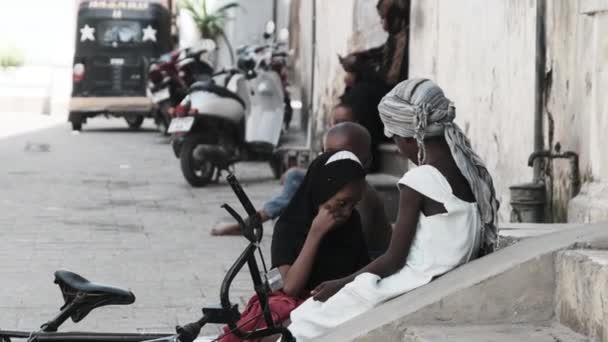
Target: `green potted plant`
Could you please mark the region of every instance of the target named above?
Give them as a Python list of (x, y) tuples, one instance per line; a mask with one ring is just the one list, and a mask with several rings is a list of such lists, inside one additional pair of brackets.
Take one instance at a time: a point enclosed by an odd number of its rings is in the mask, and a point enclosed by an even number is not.
[(231, 57), (234, 62), (234, 54), (230, 43), (226, 35), (224, 28), (227, 21), (231, 19), (228, 15), (228, 11), (233, 8), (237, 8), (241, 6), (236, 2), (231, 2), (220, 7), (212, 11), (209, 10), (207, 0), (182, 0), (181, 3), (182, 8), (191, 16), (195, 23), (201, 34), (202, 38), (214, 40), (217, 44), (217, 40), (221, 37), (225, 42), (230, 52)]
[(6, 69), (19, 67), (24, 64), (24, 57), (21, 51), (16, 48), (11, 46), (11, 47), (2, 48), (0, 51), (0, 69)]

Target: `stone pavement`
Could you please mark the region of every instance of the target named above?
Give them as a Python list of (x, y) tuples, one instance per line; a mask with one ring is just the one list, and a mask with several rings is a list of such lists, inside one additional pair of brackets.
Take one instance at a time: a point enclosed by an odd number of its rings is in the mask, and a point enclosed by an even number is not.
[[(218, 222), (229, 218), (220, 205), (225, 202), (244, 212), (225, 181), (202, 189), (193, 189), (185, 182), (167, 139), (160, 136), (148, 121), (141, 132), (129, 132), (123, 120), (94, 119), (90, 121), (81, 134), (72, 134), (66, 124), (33, 133), (3, 139), (0, 144), (0, 276), (2, 287), (0, 294), (0, 329), (35, 329), (57, 312), (62, 303), (59, 289), (53, 282), (53, 271), (60, 269), (72, 270), (91, 280), (132, 290), (137, 298), (135, 304), (128, 306), (104, 307), (95, 310), (78, 325), (67, 321), (60, 330), (131, 331), (172, 331), (176, 324), (189, 322), (200, 317), (200, 307), (219, 303), (219, 286), (225, 273), (245, 245), (244, 239), (237, 237), (214, 238), (209, 235), (210, 229)], [(280, 188), (266, 163), (237, 164), (236, 173), (256, 207)], [(234, 282), (232, 300), (242, 305), (252, 293), (249, 276), (245, 271)], [(271, 225), (267, 225), (263, 246), (268, 263)], [(214, 333), (219, 328), (211, 326), (204, 333)]]
[(39, 113), (29, 112), (0, 112), (0, 139), (8, 137), (44, 129), (63, 124), (67, 121), (67, 115), (44, 115)]

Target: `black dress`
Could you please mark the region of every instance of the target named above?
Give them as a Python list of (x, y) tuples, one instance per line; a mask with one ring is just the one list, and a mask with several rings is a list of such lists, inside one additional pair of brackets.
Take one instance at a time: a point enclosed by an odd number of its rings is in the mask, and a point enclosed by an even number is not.
[[(302, 184), (281, 216), (274, 229), (271, 248), (272, 266), (276, 267), (293, 264), (299, 255), (307, 238), (311, 225), (318, 212), (318, 208), (346, 185), (351, 182), (364, 179), (365, 173), (361, 165), (351, 160), (341, 160), (327, 164), (328, 159), (336, 153), (325, 153), (313, 161)], [(349, 219), (344, 223), (328, 232), (321, 241), (305, 290), (311, 290), (324, 281), (333, 280), (347, 276), (357, 271), (366, 265), (369, 261), (359, 215), (354, 209)]]

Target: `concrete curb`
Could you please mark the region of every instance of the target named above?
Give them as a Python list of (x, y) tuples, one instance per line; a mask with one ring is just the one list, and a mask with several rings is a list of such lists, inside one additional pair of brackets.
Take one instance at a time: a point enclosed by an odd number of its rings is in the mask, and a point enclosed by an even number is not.
[[(406, 324), (413, 324), (418, 319), (432, 317), (437, 309), (445, 312), (446, 304), (459, 303), (468, 296), (480, 298), (480, 290), (491, 292), (483, 294), (483, 298), (499, 303), (508, 303), (509, 293), (503, 293), (489, 286), (484, 289), (484, 285), (492, 281), (497, 286), (502, 283), (502, 291), (520, 290), (520, 286), (513, 286), (497, 276), (504, 274), (510, 280), (514, 276), (544, 271), (540, 267), (551, 263), (538, 278), (537, 286), (548, 286), (555, 283), (549, 280), (553, 275), (553, 254), (557, 251), (573, 247), (596, 248), (608, 248), (608, 222), (590, 225), (579, 225), (557, 233), (531, 238), (458, 268), (430, 284), (390, 301), (361, 316), (354, 319), (337, 328), (334, 332), (319, 339), (319, 341), (393, 341), (400, 341)], [(528, 313), (514, 311), (512, 307), (497, 311), (489, 320), (496, 320), (499, 314), (509, 318), (519, 317), (522, 321), (540, 313), (539, 320), (550, 318), (549, 310), (540, 306), (547, 301), (548, 296), (553, 297), (554, 288), (546, 294), (537, 299), (531, 307), (524, 302), (518, 309), (528, 307)], [(483, 300), (478, 300), (476, 305), (471, 305), (454, 313), (460, 316), (451, 322), (472, 320), (478, 317), (480, 313), (487, 313), (488, 308), (484, 304)], [(438, 324), (444, 317), (437, 317)], [(541, 266), (533, 266), (532, 261), (540, 261), (534, 264)], [(529, 286), (526, 282), (518, 285)], [(457, 309), (448, 304), (453, 311)], [(507, 274), (510, 270), (515, 273)]]

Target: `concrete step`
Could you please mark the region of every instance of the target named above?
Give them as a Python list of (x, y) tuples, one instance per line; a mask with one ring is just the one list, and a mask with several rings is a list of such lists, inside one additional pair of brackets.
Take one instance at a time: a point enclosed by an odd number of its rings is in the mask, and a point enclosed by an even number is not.
[(575, 228), (579, 225), (575, 224), (537, 223), (511, 223), (505, 222), (499, 224), (499, 234), (500, 236), (498, 249), (503, 249), (515, 243), (525, 239), (544, 235), (554, 233), (565, 230)]
[(557, 284), (556, 295), (556, 316), (560, 323), (579, 333), (589, 336), (592, 341), (608, 342), (608, 250), (599, 250), (581, 249), (558, 252), (556, 259), (556, 280)]
[(366, 175), (366, 179), (371, 186), (375, 188), (384, 204), (386, 214), (390, 222), (395, 222), (397, 217), (399, 202), (399, 190), (397, 186), (399, 178), (389, 174), (379, 173)]
[(572, 331), (565, 327), (555, 323), (529, 325), (525, 324), (503, 325), (489, 325), (477, 326), (473, 325), (455, 326), (424, 326), (407, 328), (401, 341), (406, 342), (510, 342), (516, 341), (519, 342), (554, 342), (558, 341), (579, 342), (589, 341), (589, 339)]
[(379, 158), (379, 162), (380, 166), (379, 173), (389, 174), (398, 177), (402, 177), (404, 173), (408, 170), (408, 162), (404, 158), (400, 156), (396, 144), (386, 143), (384, 144), (380, 144), (378, 148), (378, 155), (374, 157)]
[[(349, 341), (365, 342), (388, 341), (404, 341), (405, 332), (412, 327), (435, 326), (469, 327), (499, 324), (509, 326), (522, 324), (536, 326), (556, 321), (556, 299), (563, 295), (557, 295), (557, 276), (556, 257), (562, 251), (577, 246), (585, 246), (590, 249), (603, 249), (608, 247), (608, 223), (582, 225), (527, 239), (516, 244), (468, 263), (419, 288), (391, 300), (345, 323), (318, 340), (330, 342)], [(595, 279), (588, 282), (608, 289), (607, 282)], [(563, 319), (559, 323), (580, 334), (585, 335), (565, 323)], [(550, 341), (578, 341), (574, 339), (561, 338)], [(606, 290), (601, 290), (600, 295), (607, 299)], [(531, 334), (535, 331), (527, 329), (524, 336)], [(519, 335), (506, 341), (518, 341)], [(596, 320), (599, 325), (608, 320)]]

